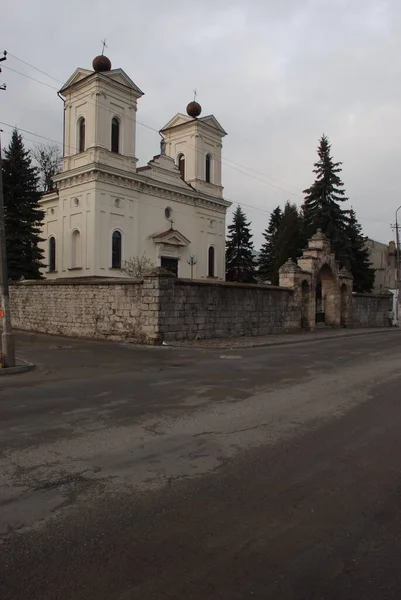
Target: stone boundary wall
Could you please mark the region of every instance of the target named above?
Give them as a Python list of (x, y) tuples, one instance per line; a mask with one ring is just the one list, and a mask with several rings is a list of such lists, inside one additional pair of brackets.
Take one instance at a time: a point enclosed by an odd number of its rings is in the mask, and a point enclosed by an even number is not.
[[(175, 341), (227, 337), (253, 336), (294, 331), (301, 329), (301, 300), (298, 289), (270, 286), (211, 281), (197, 281), (178, 279), (162, 269), (157, 268), (141, 280), (123, 279), (85, 279), (29, 281), (10, 285), (10, 292), (13, 326), (18, 329), (67, 336), (131, 341), (137, 343), (160, 343), (164, 341)], [(387, 327), (389, 310), (392, 306), (392, 295), (363, 295), (353, 294), (352, 299), (353, 327)]]
[(160, 333), (165, 341), (173, 341), (225, 337), (253, 336), (292, 331), (300, 328), (300, 311), (294, 305), (294, 292), (290, 289), (271, 286), (222, 282), (209, 282), (178, 279), (171, 279), (160, 299)]
[(146, 315), (142, 309), (142, 281), (124, 280), (113, 281), (107, 280), (85, 281), (77, 279), (75, 280), (29, 281), (10, 285), (10, 299), (13, 326), (19, 329), (66, 336), (110, 339), (114, 340), (131, 339), (146, 341), (146, 335), (142, 327)]
[(145, 276), (143, 280), (119, 279), (86, 279), (27, 281), (11, 285), (10, 292), (13, 326), (19, 329), (68, 336), (132, 341), (138, 343), (158, 343), (177, 340), (254, 335), (291, 331), (300, 327), (300, 316), (293, 304), (293, 290), (271, 286), (195, 281), (178, 279), (165, 272), (154, 276)]
[(371, 295), (359, 294), (353, 293), (353, 327), (389, 327), (389, 311), (392, 310), (393, 304), (393, 295), (391, 294)]

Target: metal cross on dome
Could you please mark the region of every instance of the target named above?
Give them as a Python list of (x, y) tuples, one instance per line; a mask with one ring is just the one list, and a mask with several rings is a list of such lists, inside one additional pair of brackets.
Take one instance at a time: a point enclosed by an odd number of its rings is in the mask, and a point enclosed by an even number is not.
[(108, 47), (106, 43), (107, 39), (106, 41), (106, 37), (105, 39), (101, 41), (103, 47), (102, 50), (102, 56), (104, 53), (105, 48), (107, 48)]

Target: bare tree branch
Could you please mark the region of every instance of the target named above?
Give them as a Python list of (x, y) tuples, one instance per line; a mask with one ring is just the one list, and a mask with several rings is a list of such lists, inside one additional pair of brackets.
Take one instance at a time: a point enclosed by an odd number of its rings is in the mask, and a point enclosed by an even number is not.
[(62, 159), (61, 151), (58, 145), (50, 143), (48, 144), (38, 144), (30, 151), (38, 169), (39, 175), (39, 183), (43, 192), (51, 191), (54, 188), (53, 177), (61, 171)]
[(122, 269), (129, 277), (134, 278), (142, 278), (143, 274), (155, 268), (155, 265), (151, 259), (147, 258), (145, 253), (140, 257), (131, 257), (128, 261), (124, 261)]

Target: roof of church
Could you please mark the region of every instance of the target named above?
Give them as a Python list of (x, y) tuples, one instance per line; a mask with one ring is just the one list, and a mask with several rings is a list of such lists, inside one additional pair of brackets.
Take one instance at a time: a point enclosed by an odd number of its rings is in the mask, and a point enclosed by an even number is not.
[(138, 174), (158, 182), (176, 186), (174, 187), (182, 188), (186, 190), (193, 189), (191, 185), (184, 181), (181, 177), (179, 169), (172, 158), (163, 154), (154, 156), (147, 165), (137, 168), (137, 172)]
[(177, 113), (160, 131), (163, 132), (174, 127), (178, 127), (190, 123), (198, 123), (203, 124), (219, 131), (224, 137), (227, 133), (223, 128), (219, 122), (214, 115), (207, 115), (202, 117), (196, 118), (192, 118), (188, 116), (181, 113)]
[(123, 70), (119, 68), (98, 72), (78, 67), (59, 91), (60, 94), (74, 85), (77, 84), (86, 79), (95, 78), (106, 78), (120, 85), (123, 85), (130, 88), (135, 91), (138, 97), (145, 95), (140, 89)]

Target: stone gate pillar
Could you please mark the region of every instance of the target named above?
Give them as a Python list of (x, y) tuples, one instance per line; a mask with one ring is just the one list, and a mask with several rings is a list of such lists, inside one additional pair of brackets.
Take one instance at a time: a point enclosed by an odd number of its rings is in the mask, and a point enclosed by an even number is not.
[(152, 344), (161, 344), (164, 339), (166, 331), (166, 326), (170, 325), (170, 319), (174, 312), (174, 284), (175, 278), (174, 274), (160, 267), (156, 267), (149, 272), (143, 275), (142, 298), (142, 316), (143, 314), (142, 329), (146, 338), (146, 342)]
[(302, 328), (302, 309), (303, 305), (302, 290), (302, 285), (303, 273), (300, 267), (290, 258), (286, 263), (281, 266), (279, 270), (279, 283), (280, 287), (285, 287), (293, 290), (292, 307), (297, 328)]

